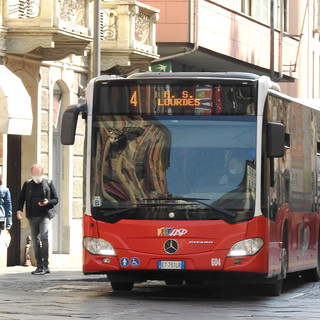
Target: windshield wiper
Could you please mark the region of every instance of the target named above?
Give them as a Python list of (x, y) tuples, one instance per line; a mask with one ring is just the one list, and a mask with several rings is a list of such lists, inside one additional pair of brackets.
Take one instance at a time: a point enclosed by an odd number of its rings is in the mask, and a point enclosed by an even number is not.
[[(138, 203), (134, 205), (136, 206), (126, 207), (119, 208), (111, 211), (103, 211), (106, 210), (115, 209), (113, 208), (107, 207), (109, 208), (101, 208), (100, 206), (99, 210), (102, 214), (103, 217), (105, 217), (129, 212), (135, 209), (138, 209), (142, 207), (152, 207), (161, 206), (161, 204), (152, 204)], [(177, 205), (176, 203), (175, 205)]]
[[(211, 204), (206, 203), (201, 200), (211, 200), (209, 199), (204, 198), (172, 197), (160, 197), (158, 198), (142, 199), (142, 201), (177, 201), (181, 200), (185, 201), (196, 202), (203, 205), (216, 211), (230, 216), (231, 217), (235, 218), (236, 217), (236, 213), (223, 208), (217, 207)], [(125, 207), (110, 211), (105, 212), (104, 210), (102, 214), (103, 216), (104, 217), (111, 216), (129, 212), (135, 209), (138, 209), (142, 207), (154, 207), (166, 205), (167, 206), (175, 206), (182, 205), (177, 203), (175, 204), (160, 204), (136, 203), (135, 206)], [(100, 212), (101, 211), (105, 208), (99, 208)], [(112, 208), (107, 208), (110, 209)]]
[[(114, 208), (106, 207), (99, 207), (98, 211), (102, 212), (103, 217), (129, 212), (132, 210), (141, 208), (142, 207), (150, 207), (169, 206), (176, 206), (181, 205), (176, 203), (174, 204), (153, 204), (142, 202), (140, 203), (136, 203), (129, 207)], [(169, 199), (163, 198), (152, 198), (150, 199), (142, 199), (142, 201), (151, 200), (185, 200), (186, 198), (167, 198)], [(191, 198), (187, 198), (189, 202)], [(103, 210), (113, 210), (111, 211), (105, 211)], [(203, 200), (210, 200), (208, 199), (200, 199)]]
[[(99, 208), (100, 211), (103, 217), (111, 216), (113, 215), (117, 215), (122, 213), (126, 213), (139, 208), (140, 204), (136, 204), (136, 206), (128, 207), (124, 207), (110, 211), (103, 211), (103, 208)], [(104, 210), (109, 210), (114, 208), (104, 208)], [(102, 211), (104, 212), (101, 212)]]
[(179, 197), (161, 197), (157, 198), (143, 199), (144, 201), (149, 200), (161, 201), (162, 200), (169, 201), (171, 200), (176, 201), (183, 200), (187, 201), (196, 202), (203, 205), (221, 213), (228, 215), (234, 218), (236, 217), (236, 213), (223, 208), (218, 207), (211, 205), (213, 204), (208, 204), (202, 201), (203, 200), (211, 200), (206, 198)]

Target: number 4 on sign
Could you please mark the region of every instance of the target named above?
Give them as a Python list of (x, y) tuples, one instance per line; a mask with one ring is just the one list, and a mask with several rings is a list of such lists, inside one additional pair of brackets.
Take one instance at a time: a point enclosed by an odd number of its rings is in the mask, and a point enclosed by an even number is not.
[(134, 106), (135, 107), (137, 107), (138, 101), (137, 95), (137, 91), (135, 90), (132, 95), (130, 99), (130, 104)]

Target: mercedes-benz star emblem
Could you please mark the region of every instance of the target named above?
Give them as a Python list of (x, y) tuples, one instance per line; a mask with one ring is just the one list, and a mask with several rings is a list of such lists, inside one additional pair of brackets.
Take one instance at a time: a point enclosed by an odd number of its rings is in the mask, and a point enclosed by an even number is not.
[(179, 246), (176, 240), (172, 239), (168, 240), (164, 243), (164, 250), (169, 254), (173, 254), (177, 252), (179, 247)]

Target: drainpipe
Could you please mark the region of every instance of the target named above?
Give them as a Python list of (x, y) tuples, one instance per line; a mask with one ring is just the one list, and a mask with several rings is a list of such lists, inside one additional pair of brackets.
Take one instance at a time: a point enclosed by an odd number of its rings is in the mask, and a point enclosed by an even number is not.
[(281, 0), (280, 3), (280, 28), (279, 51), (279, 79), (280, 81), (283, 77), (283, 51), (282, 53), (283, 45), (283, 40), (284, 22), (284, 0)]
[[(189, 48), (182, 52), (180, 52), (153, 60), (151, 63), (154, 62), (160, 62), (174, 59), (179, 57), (188, 55), (192, 54), (198, 50), (198, 27), (199, 29), (198, 22), (198, 0), (189, 0), (188, 3), (188, 22), (189, 26), (188, 33), (188, 42), (191, 43), (193, 42), (191, 40), (193, 31), (192, 28), (194, 28), (194, 39), (193, 46), (190, 50)], [(195, 16), (194, 23), (194, 27), (192, 24), (192, 17), (193, 13)]]
[(96, 77), (100, 75), (101, 62), (100, 59), (101, 54), (100, 53), (100, 0), (94, 0), (94, 29), (93, 50), (93, 55), (92, 53), (93, 61), (93, 77)]
[(282, 49), (283, 27), (283, 17), (284, 11), (283, 4), (283, 0), (280, 1), (280, 20), (279, 51), (279, 76), (276, 77), (275, 71), (274, 68), (275, 60), (274, 62), (275, 43), (275, 39), (274, 33), (275, 35), (274, 16), (274, 0), (271, 0), (270, 17), (270, 76), (271, 80), (276, 82), (281, 80), (283, 76), (282, 71)]

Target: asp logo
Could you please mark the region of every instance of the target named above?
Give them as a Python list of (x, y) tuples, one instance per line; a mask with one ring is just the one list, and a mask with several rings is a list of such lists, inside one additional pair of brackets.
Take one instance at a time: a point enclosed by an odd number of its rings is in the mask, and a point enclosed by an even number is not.
[(176, 229), (172, 227), (170, 228), (163, 227), (158, 229), (157, 230), (158, 237), (171, 237), (178, 236), (180, 237), (184, 235), (188, 232), (188, 230), (183, 228), (177, 229)]

